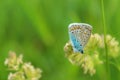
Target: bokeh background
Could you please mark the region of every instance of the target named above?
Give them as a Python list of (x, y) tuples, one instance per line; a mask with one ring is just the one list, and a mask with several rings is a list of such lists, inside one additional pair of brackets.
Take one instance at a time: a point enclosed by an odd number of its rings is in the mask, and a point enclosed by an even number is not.
[[(99, 74), (96, 73), (94, 76), (84, 75), (82, 70), (77, 66), (71, 64), (65, 56), (65, 54), (63, 50), (63, 48), (65, 44), (69, 39), (68, 34), (68, 26), (70, 23), (77, 22), (81, 22), (91, 24), (93, 27), (93, 33), (98, 33), (103, 34), (102, 18), (101, 5), (100, 0), (0, 0), (0, 80), (7, 80), (8, 73), (9, 73), (4, 64), (5, 59), (8, 55), (9, 50), (15, 51), (18, 55), (23, 53), (24, 57), (24, 61), (28, 62), (29, 61), (36, 67), (37, 67), (41, 68), (43, 72), (41, 80), (94, 80), (100, 80), (104, 77)], [(107, 29), (107, 33), (112, 35), (112, 36), (116, 37), (117, 40), (120, 41), (120, 9), (119, 11), (120, 5), (119, 6), (120, 0), (104, 0), (106, 21)], [(118, 80), (120, 79), (119, 74), (120, 76), (120, 72), (117, 69), (113, 67), (111, 71), (113, 74), (110, 79)]]

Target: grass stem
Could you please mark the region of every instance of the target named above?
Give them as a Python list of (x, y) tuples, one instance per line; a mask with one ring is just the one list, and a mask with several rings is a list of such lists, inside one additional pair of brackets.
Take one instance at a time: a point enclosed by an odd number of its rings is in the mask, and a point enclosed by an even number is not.
[(106, 38), (106, 31), (107, 33), (106, 28), (106, 24), (105, 15), (104, 6), (104, 2), (105, 1), (101, 0), (101, 3), (102, 15), (103, 26), (104, 32), (104, 40), (105, 48), (106, 60), (106, 68), (107, 74), (107, 78), (110, 80), (110, 75), (109, 64), (109, 60), (107, 47)]

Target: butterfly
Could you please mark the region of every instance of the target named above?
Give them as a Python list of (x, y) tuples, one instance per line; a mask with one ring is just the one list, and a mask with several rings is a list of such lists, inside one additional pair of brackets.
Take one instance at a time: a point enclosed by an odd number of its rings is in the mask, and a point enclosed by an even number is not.
[(71, 23), (68, 27), (69, 36), (71, 44), (72, 44), (73, 50), (75, 53), (79, 52), (83, 54), (84, 53), (83, 49), (87, 43), (91, 35), (92, 27), (91, 25), (84, 23)]

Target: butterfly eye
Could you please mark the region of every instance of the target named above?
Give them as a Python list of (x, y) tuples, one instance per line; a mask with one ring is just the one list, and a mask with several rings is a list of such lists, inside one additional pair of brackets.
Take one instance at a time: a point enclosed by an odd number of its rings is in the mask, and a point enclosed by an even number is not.
[(81, 52), (83, 55), (83, 50)]

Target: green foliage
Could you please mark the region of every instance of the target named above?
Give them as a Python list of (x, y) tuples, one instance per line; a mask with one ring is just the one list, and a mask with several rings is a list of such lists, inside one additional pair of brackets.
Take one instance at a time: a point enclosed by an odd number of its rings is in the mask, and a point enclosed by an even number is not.
[[(98, 71), (99, 73), (91, 77), (88, 75), (84, 75), (82, 71), (79, 67), (71, 65), (71, 63), (65, 58), (64, 54), (63, 47), (68, 40), (68, 25), (73, 22), (82, 22), (87, 23), (93, 26), (93, 33), (104, 33), (103, 28), (102, 22), (101, 5), (100, 0), (0, 0), (0, 53), (0, 80), (7, 80), (7, 76), (9, 72), (7, 71), (5, 66), (4, 65), (5, 58), (7, 57), (9, 49), (10, 50), (14, 51), (17, 53), (23, 53), (24, 57), (26, 61), (31, 61), (35, 66), (39, 67), (43, 70), (43, 74), (41, 80), (81, 80), (79, 79), (84, 80), (88, 79), (95, 80), (101, 80), (105, 77), (104, 68), (105, 67), (101, 68), (103, 66), (98, 66)], [(106, 28), (107, 32), (116, 38), (116, 40), (120, 41), (120, 37), (119, 33), (120, 27), (119, 28), (120, 22), (120, 15), (119, 6), (120, 0), (104, 0), (105, 15), (106, 23)], [(120, 78), (120, 66), (114, 66), (115, 64), (120, 65), (120, 58), (118, 57), (111, 61), (115, 61), (108, 65), (110, 66), (110, 70), (111, 80), (119, 80)]]

